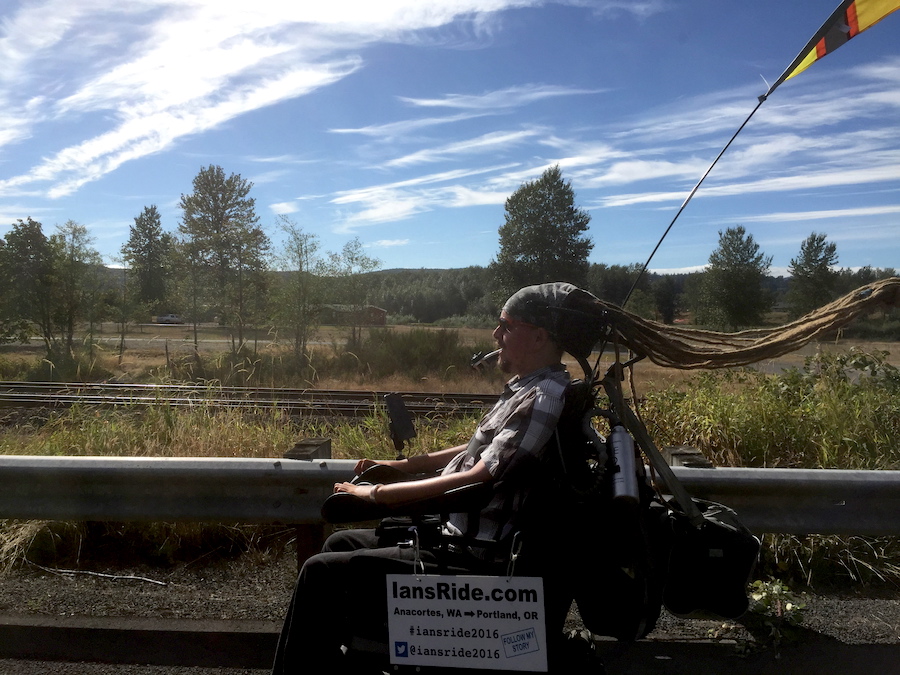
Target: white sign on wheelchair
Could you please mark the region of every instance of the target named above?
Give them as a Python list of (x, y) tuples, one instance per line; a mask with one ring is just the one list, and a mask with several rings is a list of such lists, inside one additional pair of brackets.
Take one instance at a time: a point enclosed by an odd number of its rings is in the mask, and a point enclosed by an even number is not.
[(542, 578), (536, 577), (503, 577), (393, 574), (387, 576), (387, 595), (390, 662), (397, 665), (450, 667), (547, 672), (547, 651)]

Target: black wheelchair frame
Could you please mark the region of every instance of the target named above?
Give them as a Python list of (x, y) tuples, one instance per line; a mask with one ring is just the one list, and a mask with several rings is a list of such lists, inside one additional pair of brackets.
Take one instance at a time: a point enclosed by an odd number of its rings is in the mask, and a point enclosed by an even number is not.
[[(545, 490), (530, 493), (524, 506), (531, 524), (504, 542), (485, 541), (442, 535), (439, 526), (452, 513), (478, 511), (490, 498), (492, 487), (485, 484), (467, 485), (434, 498), (392, 508), (368, 502), (343, 492), (329, 496), (322, 508), (323, 519), (335, 525), (378, 520), (380, 528), (393, 530), (402, 546), (427, 546), (445, 560), (439, 573), (497, 576), (536, 576), (542, 578), (551, 617), (547, 625), (549, 671), (561, 673), (602, 672), (602, 665), (593, 652), (593, 642), (578, 631), (564, 632), (565, 622), (578, 591), (566, 582), (569, 569), (574, 563), (567, 555), (568, 540), (584, 535), (576, 530), (587, 526), (596, 513), (575, 517), (566, 510), (610, 501), (612, 466), (605, 441), (594, 428), (593, 420), (601, 416), (616, 422), (609, 411), (595, 407), (597, 388), (585, 367), (586, 379), (573, 381), (568, 388), (566, 407), (553, 437), (541, 452), (543, 470), (553, 474)], [(347, 655), (363, 668), (373, 666), (375, 672), (400, 672), (411, 667), (391, 666), (388, 662), (386, 632), (383, 640), (353, 639), (345, 647)], [(378, 464), (354, 479), (357, 483), (373, 484), (420, 478)], [(390, 428), (398, 453), (403, 451), (394, 430), (403, 430), (406, 438), (413, 436), (410, 414), (394, 399), (389, 407)], [(634, 639), (645, 635), (644, 627), (616, 634), (616, 628), (606, 631), (622, 639)], [(459, 668), (415, 667), (414, 672), (460, 672)], [(461, 557), (459, 552), (475, 548), (483, 554), (477, 557)], [(635, 510), (627, 509), (612, 515), (633, 518)], [(647, 485), (642, 463), (636, 461), (640, 479)], [(601, 532), (604, 526), (592, 525), (593, 532)], [(484, 564), (485, 556), (493, 562)]]

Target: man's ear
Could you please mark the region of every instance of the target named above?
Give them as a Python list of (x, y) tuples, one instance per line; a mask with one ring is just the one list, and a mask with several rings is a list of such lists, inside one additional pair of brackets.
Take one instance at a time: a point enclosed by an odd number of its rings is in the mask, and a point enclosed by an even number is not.
[(534, 343), (536, 348), (540, 350), (544, 348), (552, 339), (548, 331), (542, 327), (538, 327), (537, 330), (533, 331), (534, 335)]

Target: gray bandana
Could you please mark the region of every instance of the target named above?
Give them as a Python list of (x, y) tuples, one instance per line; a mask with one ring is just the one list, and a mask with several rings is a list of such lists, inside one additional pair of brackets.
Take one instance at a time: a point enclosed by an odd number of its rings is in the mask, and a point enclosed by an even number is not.
[(503, 308), (506, 313), (515, 319), (541, 327), (555, 336), (558, 331), (557, 313), (551, 310), (561, 307), (568, 296), (572, 291), (578, 290), (576, 286), (563, 282), (555, 282), (525, 287), (519, 290), (508, 299)]

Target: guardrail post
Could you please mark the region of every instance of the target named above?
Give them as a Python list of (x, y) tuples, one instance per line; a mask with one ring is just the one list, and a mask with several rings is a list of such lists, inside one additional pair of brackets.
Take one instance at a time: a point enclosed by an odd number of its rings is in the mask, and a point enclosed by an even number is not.
[(679, 445), (675, 446), (666, 446), (661, 449), (661, 454), (670, 466), (681, 466), (695, 468), (713, 468), (712, 462), (704, 456), (700, 450), (686, 445)]
[[(320, 551), (328, 533), (324, 524), (306, 524), (295, 526), (295, 531), (297, 555), (297, 566), (298, 572), (306, 560)], [(332, 459), (331, 438), (310, 438), (297, 441), (293, 447), (284, 454), (284, 458), (305, 461), (311, 461), (321, 459)]]

